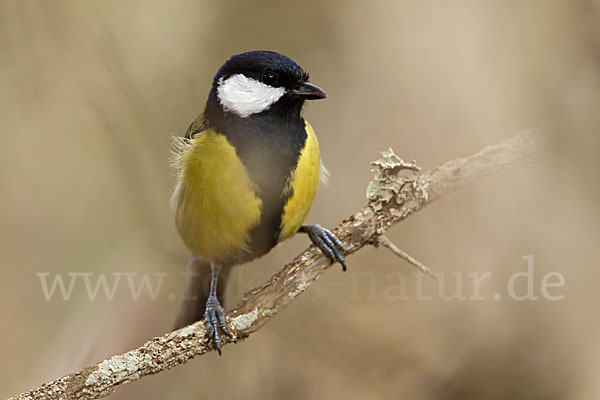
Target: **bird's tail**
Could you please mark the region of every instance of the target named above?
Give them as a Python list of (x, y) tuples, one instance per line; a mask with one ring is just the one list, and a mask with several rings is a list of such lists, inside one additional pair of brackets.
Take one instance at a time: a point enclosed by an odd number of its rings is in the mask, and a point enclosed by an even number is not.
[[(189, 263), (186, 289), (178, 315), (174, 325), (174, 330), (184, 327), (204, 318), (205, 307), (209, 296), (212, 269), (210, 261), (200, 257), (193, 255)], [(218, 277), (218, 282), (217, 293), (221, 305), (225, 306), (225, 298), (228, 276), (228, 271), (221, 270)]]

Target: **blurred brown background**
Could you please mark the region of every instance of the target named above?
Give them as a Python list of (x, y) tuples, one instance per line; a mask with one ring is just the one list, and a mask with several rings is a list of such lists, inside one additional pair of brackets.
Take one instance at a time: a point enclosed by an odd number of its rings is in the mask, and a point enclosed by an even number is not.
[[(301, 1), (5, 1), (0, 2), (0, 249), (2, 269), (0, 288), (0, 397), (8, 397), (83, 366), (130, 349), (170, 329), (183, 290), (187, 253), (176, 234), (168, 202), (174, 179), (168, 164), (170, 134), (181, 134), (201, 110), (214, 72), (229, 55), (252, 49), (273, 49), (296, 59), (329, 94), (328, 100), (308, 104), (305, 114), (319, 134), (323, 158), (332, 174), (330, 187), (321, 189), (308, 220), (332, 227), (365, 203), (365, 188), (371, 177), (369, 162), (387, 147), (427, 168), (537, 126), (551, 126), (553, 155), (544, 167), (504, 171), (449, 196), (393, 229), (389, 235), (399, 246), (443, 274), (446, 292), (457, 292), (453, 271), (461, 274), (465, 296), (473, 296), (468, 273), (492, 273), (480, 290), (485, 300), (443, 301), (434, 282), (424, 279), (423, 288), (432, 300), (416, 300), (414, 269), (384, 250), (366, 249), (348, 259), (349, 273), (333, 268), (277, 318), (242, 344), (226, 347), (221, 358), (212, 353), (173, 370), (122, 387), (113, 398), (132, 399), (198, 398), (521, 399), (591, 399), (600, 397), (600, 316), (598, 310), (600, 192), (598, 159), (600, 116), (600, 1)], [(144, 293), (134, 301), (124, 279), (111, 302), (101, 293), (91, 302), (80, 280), (67, 302), (57, 293), (46, 302), (38, 273), (62, 274), (68, 285), (69, 272), (105, 274), (138, 272), (156, 280), (157, 273), (167, 273), (156, 300)], [(267, 278), (309, 243), (301, 235), (260, 260), (236, 270), (229, 305)], [(516, 301), (506, 297), (506, 282), (513, 273), (526, 270), (526, 255), (534, 255), (534, 288), (538, 301)], [(540, 283), (546, 272), (562, 273), (566, 286), (549, 290), (565, 298), (555, 302), (540, 297)], [(390, 299), (400, 273), (405, 279), (409, 299)]]

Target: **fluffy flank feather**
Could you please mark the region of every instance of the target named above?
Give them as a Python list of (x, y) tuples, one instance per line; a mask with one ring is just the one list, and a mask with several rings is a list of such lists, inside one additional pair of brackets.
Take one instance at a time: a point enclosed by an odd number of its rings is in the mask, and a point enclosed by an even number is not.
[(320, 175), (319, 178), (319, 183), (323, 185), (325, 187), (329, 186), (331, 174), (327, 168), (326, 168), (321, 159)]
[(170, 200), (170, 205), (172, 210), (175, 211), (179, 205), (182, 181), (181, 173), (184, 159), (184, 155), (192, 146), (191, 140), (187, 138), (178, 136), (171, 136), (171, 147), (169, 161), (170, 166), (176, 169), (176, 182)]
[(183, 160), (183, 156), (187, 150), (189, 150), (191, 146), (191, 140), (187, 138), (178, 136), (171, 136), (171, 148), (169, 162), (170, 166), (176, 169), (178, 173), (181, 171)]

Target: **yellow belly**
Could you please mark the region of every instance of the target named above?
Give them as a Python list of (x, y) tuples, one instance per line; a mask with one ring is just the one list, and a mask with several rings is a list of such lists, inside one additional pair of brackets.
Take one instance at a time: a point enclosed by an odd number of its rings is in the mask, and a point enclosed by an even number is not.
[(254, 185), (250, 180), (246, 169), (225, 137), (210, 129), (179, 145), (176, 163), (179, 169), (178, 183), (172, 199), (176, 214), (176, 226), (184, 242), (191, 251), (203, 257), (216, 261), (227, 261), (241, 251), (246, 250), (251, 229), (260, 223), (262, 201), (256, 195)]
[(318, 142), (314, 130), (310, 124), (306, 121), (305, 126), (307, 137), (305, 145), (300, 154), (297, 165), (290, 177), (288, 189), (292, 193), (284, 208), (281, 223), (281, 229), (278, 241), (282, 241), (287, 239), (294, 235), (302, 225), (312, 206), (319, 182), (321, 163)]
[[(241, 259), (240, 252), (247, 251), (251, 232), (261, 221), (262, 201), (256, 194), (256, 187), (249, 178), (247, 170), (236, 154), (235, 149), (224, 136), (209, 128), (191, 139), (176, 138), (175, 164), (179, 173), (177, 185), (172, 197), (177, 229), (187, 247), (197, 255), (219, 262), (231, 263)], [(290, 195), (283, 209), (278, 242), (288, 239), (295, 234), (303, 223), (311, 208), (318, 187), (321, 163), (317, 139), (311, 125), (306, 121), (307, 140), (300, 153), (297, 164), (289, 178), (285, 195)]]

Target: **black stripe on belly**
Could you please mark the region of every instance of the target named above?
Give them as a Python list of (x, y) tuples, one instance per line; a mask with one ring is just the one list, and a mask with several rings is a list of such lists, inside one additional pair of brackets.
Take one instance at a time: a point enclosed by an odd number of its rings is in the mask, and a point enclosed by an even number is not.
[(284, 193), (288, 185), (289, 177), (296, 165), (301, 151), (304, 146), (307, 137), (304, 120), (299, 116), (300, 110), (290, 113), (290, 109), (282, 110), (278, 107), (256, 115), (245, 118), (240, 118), (228, 113), (226, 118), (216, 119), (210, 119), (210, 123), (218, 132), (223, 134), (236, 149), (237, 154), (247, 169), (251, 180), (256, 184), (258, 195), (262, 201), (261, 223), (251, 231), (249, 244), (250, 254), (241, 257), (241, 263), (263, 255), (275, 246), (279, 236), (283, 209), (292, 192)]

